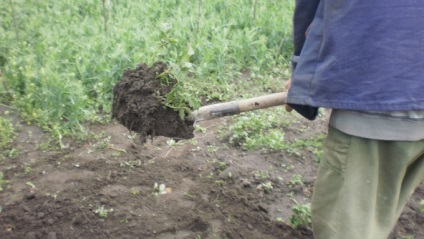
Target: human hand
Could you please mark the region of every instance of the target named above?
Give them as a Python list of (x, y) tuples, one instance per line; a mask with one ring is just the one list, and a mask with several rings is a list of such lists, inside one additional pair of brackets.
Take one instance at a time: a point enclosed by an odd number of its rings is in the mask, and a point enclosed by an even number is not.
[[(285, 85), (286, 92), (288, 92), (289, 89), (291, 84), (291, 80), (288, 80)], [(294, 109), (291, 107), (287, 104), (285, 104), (285, 108), (287, 112), (290, 112)]]

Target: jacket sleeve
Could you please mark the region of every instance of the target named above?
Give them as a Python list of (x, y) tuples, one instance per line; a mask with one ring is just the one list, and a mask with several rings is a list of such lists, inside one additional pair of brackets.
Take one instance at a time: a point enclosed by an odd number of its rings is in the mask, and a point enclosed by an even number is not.
[[(292, 60), (292, 75), (295, 70), (298, 61), (304, 44), (306, 39), (306, 33), (315, 16), (320, 0), (296, 0), (293, 21), (293, 41), (294, 50)], [(310, 120), (314, 120), (318, 114), (318, 108), (306, 105), (302, 105), (290, 104), (293, 109), (304, 117)]]
[(315, 16), (320, 0), (296, 0), (294, 13), (293, 20), (293, 34), (294, 56), (293, 58), (295, 63), (301, 52), (306, 39), (306, 33), (308, 28), (312, 22)]

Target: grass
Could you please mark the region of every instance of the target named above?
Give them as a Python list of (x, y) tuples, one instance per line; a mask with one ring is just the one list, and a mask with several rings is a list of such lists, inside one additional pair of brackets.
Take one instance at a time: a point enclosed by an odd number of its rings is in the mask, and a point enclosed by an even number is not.
[(181, 0), (137, 1), (112, 1), (112, 5), (104, 8), (101, 1), (87, 0), (41, 1), (13, 0), (0, 3), (0, 52), (0, 70), (3, 77), (0, 86), (0, 101), (17, 108), (28, 123), (36, 123), (51, 133), (57, 143), (65, 136), (84, 138), (88, 134), (84, 125), (89, 122), (107, 122), (111, 111), (112, 89), (126, 68), (132, 68), (142, 62), (149, 64), (164, 60), (170, 67), (170, 72), (184, 87), (170, 102), (178, 106), (182, 101), (195, 108), (199, 106), (199, 99), (210, 101), (234, 99), (280, 87), (284, 83), (274, 80), (288, 77), (291, 51), (291, 19), (294, 2), (269, 0), (259, 2), (253, 15), (254, 0), (208, 1), (202, 2), (200, 18), (198, 15), (198, 1)]

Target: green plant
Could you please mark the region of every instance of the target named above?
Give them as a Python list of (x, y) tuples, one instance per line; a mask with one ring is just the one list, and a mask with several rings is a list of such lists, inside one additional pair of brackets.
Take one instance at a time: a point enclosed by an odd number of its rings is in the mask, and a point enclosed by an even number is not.
[(13, 141), (15, 136), (14, 129), (12, 123), (8, 119), (1, 117), (0, 118), (0, 149), (2, 149), (10, 145)]
[(31, 182), (26, 182), (26, 185), (32, 188), (33, 188), (37, 187)]
[(295, 203), (294, 204), (292, 208), (292, 214), (290, 217), (290, 224), (294, 227), (296, 228), (301, 226), (306, 227), (310, 226), (311, 220), (311, 211), (310, 204), (301, 204), (299, 203), (294, 199), (291, 200)]
[(272, 182), (268, 181), (264, 183), (261, 183), (262, 188), (263, 188), (265, 193), (269, 193), (270, 192), (274, 189), (273, 188)]
[(109, 213), (113, 212), (114, 210), (113, 208), (107, 209), (105, 209), (104, 205), (101, 205), (101, 206), (94, 210), (93, 212), (100, 216), (100, 217), (105, 218), (107, 217)]
[(419, 208), (420, 212), (424, 213), (424, 200), (421, 200), (420, 203), (420, 207)]
[(19, 151), (15, 148), (11, 148), (13, 149), (6, 151), (9, 158), (15, 158), (19, 155)]
[(24, 173), (27, 174), (31, 173), (33, 170), (31, 167), (27, 166), (25, 166), (24, 169)]
[(228, 138), (229, 142), (234, 145), (238, 145), (247, 150), (253, 150), (263, 148), (278, 150), (288, 148), (288, 142), (285, 141), (284, 134), (279, 128), (286, 123), (281, 117), (286, 113), (277, 109), (272, 109), (264, 111), (243, 113), (240, 117), (235, 118), (233, 123), (228, 127), (228, 131), (224, 132), (224, 137)]
[(254, 173), (254, 175), (255, 179), (260, 180), (268, 179), (269, 177), (269, 176), (268, 172), (262, 171), (258, 171)]
[(130, 170), (138, 166), (141, 166), (142, 163), (141, 160), (130, 160), (128, 161), (127, 161), (120, 163), (120, 167), (128, 167), (129, 171)]
[(111, 143), (110, 145), (111, 136), (106, 136), (108, 137), (104, 137), (104, 138), (99, 140), (95, 145), (95, 149), (99, 150), (103, 150), (109, 147), (110, 147)]
[[(78, 139), (87, 138), (88, 130), (84, 125), (91, 122), (106, 123), (111, 109), (113, 87), (126, 68), (131, 68), (142, 61), (150, 65), (157, 61), (166, 62), (170, 67), (168, 75), (177, 80), (175, 90), (165, 97), (164, 103), (180, 112), (180, 116), (187, 116), (189, 108), (196, 108), (203, 102), (229, 100), (251, 93), (261, 93), (281, 88), (275, 79), (289, 77), (292, 46), (291, 19), (294, 5), (292, 1), (257, 2), (253, 16), (251, 5), (242, 0), (222, 1), (190, 1), (186, 0), (172, 1), (149, 1), (141, 5), (136, 1), (115, 1), (113, 7), (93, 0), (77, 1), (36, 1), (28, 4), (24, 1), (13, 1), (0, 7), (0, 35), (0, 70), (7, 88), (0, 86), (0, 100), (4, 99), (18, 109), (26, 122), (38, 124), (52, 134), (52, 144), (60, 145), (63, 137), (71, 136)], [(260, 139), (245, 147), (261, 147)], [(138, 27), (134, 22), (143, 22), (143, 28)], [(271, 136), (277, 141), (280, 136)]]
[(3, 172), (0, 172), (0, 192), (3, 191), (3, 187), (9, 182), (5, 180), (4, 181), (4, 177)]
[(133, 188), (131, 188), (131, 191), (130, 191), (133, 196), (134, 194), (134, 196), (139, 194), (140, 193), (137, 189)]
[(155, 183), (153, 189), (154, 190), (153, 194), (156, 196), (158, 195), (165, 194), (167, 193), (166, 189), (166, 185), (165, 184), (161, 184)]
[(303, 177), (301, 174), (295, 174), (291, 177), (293, 178), (289, 181), (289, 186), (292, 187), (296, 186), (296, 185), (300, 186), (304, 186)]
[(305, 149), (312, 153), (316, 156), (316, 162), (319, 163), (322, 159), (323, 155), (322, 146), (326, 136), (325, 134), (319, 134), (315, 136), (308, 139), (299, 139), (293, 142), (288, 150), (293, 153), (301, 149)]
[(208, 145), (207, 148), (207, 152), (213, 154), (215, 154), (218, 150), (220, 148), (214, 145)]

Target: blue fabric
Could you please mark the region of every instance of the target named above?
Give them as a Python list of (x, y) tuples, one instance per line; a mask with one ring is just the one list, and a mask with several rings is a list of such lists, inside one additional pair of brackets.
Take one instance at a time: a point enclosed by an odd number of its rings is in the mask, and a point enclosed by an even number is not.
[[(292, 83), (288, 95), (287, 103), (293, 105), (320, 107), (354, 110), (384, 111), (405, 110), (424, 110), (424, 0), (321, 0), (319, 4), (309, 32), (300, 54), (300, 58), (294, 71)], [(308, 1), (297, 1), (296, 9), (302, 9), (300, 2), (306, 5)], [(302, 26), (297, 26), (295, 21), (294, 29)]]

